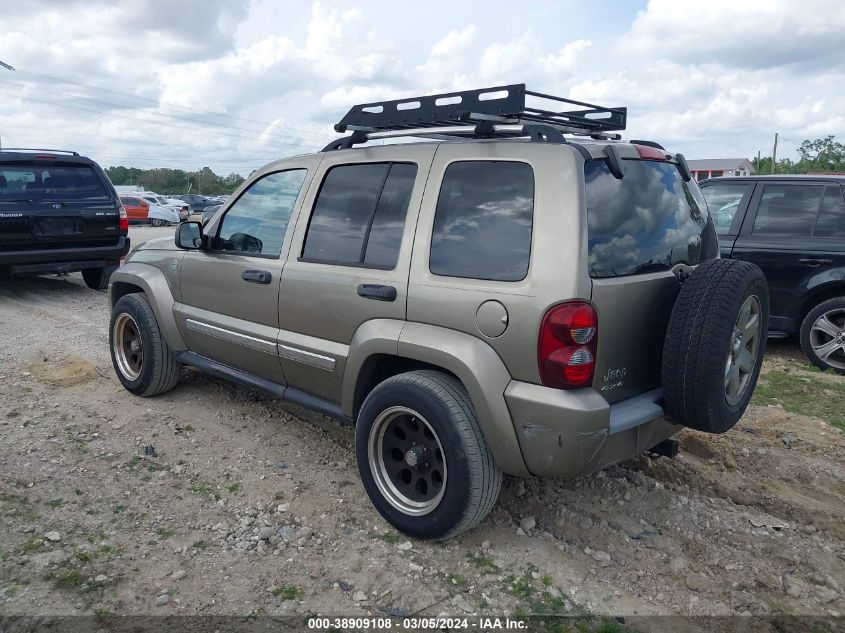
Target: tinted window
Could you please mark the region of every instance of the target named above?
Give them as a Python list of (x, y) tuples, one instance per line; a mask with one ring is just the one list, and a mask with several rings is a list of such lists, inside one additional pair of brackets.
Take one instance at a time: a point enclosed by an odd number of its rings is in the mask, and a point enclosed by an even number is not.
[(103, 183), (92, 168), (84, 165), (48, 165), (42, 166), (5, 164), (0, 167), (0, 200), (81, 199), (108, 199), (110, 196)]
[(818, 213), (824, 187), (820, 185), (775, 185), (764, 186), (752, 232), (757, 235), (808, 236), (812, 233)]
[(625, 177), (618, 179), (612, 175), (604, 159), (588, 161), (585, 165), (586, 199), (590, 274), (594, 277), (614, 277), (668, 269), (678, 263), (694, 264), (716, 256), (717, 244), (714, 231), (708, 227), (706, 204), (696, 184), (684, 182), (674, 164), (654, 161), (627, 160)]
[(736, 184), (713, 185), (702, 188), (702, 193), (707, 202), (710, 215), (713, 220), (717, 234), (725, 234), (729, 232), (735, 215), (743, 197), (750, 187), (749, 184), (736, 183)]
[(406, 164), (394, 164), (390, 171), (379, 200), (367, 242), (364, 262), (369, 265), (393, 268), (397, 262), (406, 215), (417, 171), (416, 165)]
[(314, 261), (342, 264), (363, 264), (393, 269), (397, 261), (406, 214), (417, 171), (416, 164), (369, 163), (334, 167), (327, 173), (315, 204), (303, 250), (303, 258)]
[(306, 170), (300, 169), (269, 174), (253, 183), (228, 210), (223, 218), (218, 235), (217, 248), (223, 251), (245, 252), (250, 254), (276, 257), (280, 255), (285, 233), (290, 219), (291, 213), (306, 175)]
[(528, 164), (515, 162), (467, 161), (450, 164), (444, 175), (435, 215), (430, 257), (430, 271), (438, 275), (504, 281), (517, 281), (525, 278), (529, 266), (533, 219), (534, 191), (533, 170)]
[(830, 186), (826, 188), (820, 213), (815, 227), (814, 236), (819, 237), (845, 237), (845, 198), (843, 198), (843, 192), (839, 186)]

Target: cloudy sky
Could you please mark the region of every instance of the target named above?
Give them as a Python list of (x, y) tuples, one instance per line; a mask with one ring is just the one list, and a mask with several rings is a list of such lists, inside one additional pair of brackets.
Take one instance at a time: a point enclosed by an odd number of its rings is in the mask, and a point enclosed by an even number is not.
[(733, 157), (770, 153), (775, 130), (783, 136), (778, 154), (793, 156), (800, 140), (833, 134), (845, 141), (845, 4), (839, 0), (710, 0), (696, 3), (655, 0), (647, 2), (542, 0), (470, 2), (385, 0), (26, 0), (0, 0), (0, 60), (15, 67), (16, 73), (0, 68), (0, 134), (4, 146), (74, 148), (107, 165), (157, 166), (245, 173), (277, 157), (320, 149), (337, 135), (330, 128), (353, 103), (525, 81), (530, 89), (629, 109), (628, 138), (650, 138), (692, 158)]

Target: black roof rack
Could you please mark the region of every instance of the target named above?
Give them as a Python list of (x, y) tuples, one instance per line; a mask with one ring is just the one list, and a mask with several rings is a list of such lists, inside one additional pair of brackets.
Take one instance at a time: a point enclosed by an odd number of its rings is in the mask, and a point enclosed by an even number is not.
[[(341, 133), (358, 130), (365, 132), (391, 131), (430, 127), (440, 127), (484, 122), (518, 124), (543, 124), (557, 127), (559, 131), (589, 135), (625, 129), (627, 112), (625, 107), (607, 107), (527, 90), (525, 84), (513, 84), (479, 89), (356, 105), (335, 126), (335, 130)], [(560, 109), (562, 104), (580, 107), (576, 110)], [(528, 97), (532, 97), (532, 103), (527, 102)]]
[(0, 148), (0, 152), (43, 152), (58, 153), (69, 154), (75, 156), (80, 156), (79, 152), (67, 150), (50, 149), (42, 148)]

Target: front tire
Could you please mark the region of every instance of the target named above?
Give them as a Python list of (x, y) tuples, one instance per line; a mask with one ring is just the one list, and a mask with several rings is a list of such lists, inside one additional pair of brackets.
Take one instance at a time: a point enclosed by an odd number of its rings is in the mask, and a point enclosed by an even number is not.
[(141, 293), (132, 293), (124, 296), (118, 300), (112, 311), (110, 326), (110, 347), (113, 366), (122, 385), (133, 394), (141, 396), (152, 396), (167, 392), (175, 387), (180, 377), (181, 366), (162, 335), (157, 323), (155, 315), (146, 297)]
[(807, 314), (802, 323), (800, 333), (800, 341), (803, 352), (814, 365), (823, 370), (833, 370), (838, 373), (845, 375), (845, 297), (836, 297), (820, 303)]
[(356, 428), (356, 457), (363, 484), (372, 502), (381, 515), (396, 528), (412, 537), (424, 539), (446, 539), (472, 528), (491, 511), (500, 490), (501, 474), (486, 443), (468, 394), (458, 379), (440, 372), (427, 370), (409, 372), (392, 377), (379, 384), (367, 397), (358, 416)]

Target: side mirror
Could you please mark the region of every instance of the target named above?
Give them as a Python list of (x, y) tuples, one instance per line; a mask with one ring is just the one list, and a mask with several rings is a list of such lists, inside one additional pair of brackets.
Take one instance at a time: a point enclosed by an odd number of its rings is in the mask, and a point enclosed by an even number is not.
[(175, 237), (175, 243), (178, 248), (190, 250), (197, 250), (203, 248), (202, 223), (189, 220), (178, 225)]

